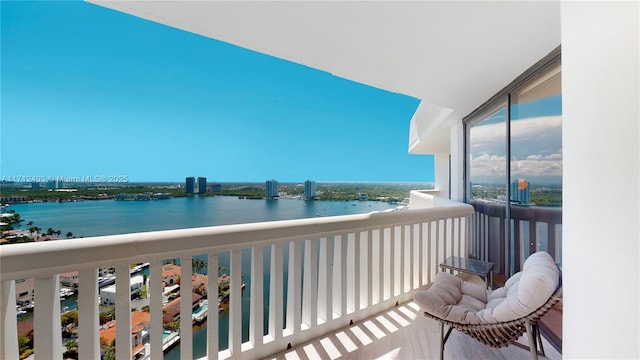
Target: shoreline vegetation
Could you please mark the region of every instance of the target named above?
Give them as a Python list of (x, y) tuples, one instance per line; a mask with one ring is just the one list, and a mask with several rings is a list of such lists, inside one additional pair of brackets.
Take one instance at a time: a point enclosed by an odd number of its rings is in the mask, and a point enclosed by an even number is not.
[[(9, 182), (0, 183), (0, 191), (2, 195), (3, 203), (50, 202), (64, 202), (94, 200), (105, 200), (116, 199), (118, 196), (133, 200), (150, 200), (174, 197), (185, 197), (198, 196), (202, 197), (221, 196), (235, 196), (245, 199), (265, 199), (266, 188), (264, 183), (219, 183), (215, 191), (210, 191), (200, 194), (190, 194), (185, 191), (184, 184), (178, 183), (126, 183), (104, 184), (69, 183), (58, 189), (38, 188), (29, 183)], [(366, 200), (375, 201), (398, 202), (408, 197), (411, 190), (418, 189), (432, 189), (433, 185), (428, 183), (325, 183), (318, 182), (316, 200), (331, 201), (339, 201), (362, 200), (362, 194), (366, 194)], [(304, 193), (304, 184), (298, 183), (279, 183), (279, 190), (283, 199), (301, 197)], [(143, 197), (135, 198), (136, 195), (149, 195)]]

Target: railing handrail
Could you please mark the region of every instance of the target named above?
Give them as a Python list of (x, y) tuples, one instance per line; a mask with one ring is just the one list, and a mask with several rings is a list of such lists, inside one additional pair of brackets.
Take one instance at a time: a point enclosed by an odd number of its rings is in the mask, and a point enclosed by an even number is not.
[(347, 231), (359, 231), (389, 225), (398, 225), (472, 215), (474, 211), (473, 206), (444, 199), (437, 199), (433, 208), (412, 210), (379, 212), (350, 215), (215, 226), (196, 228), (122, 234), (44, 242), (4, 245), (0, 247), (0, 275), (3, 281), (55, 274), (74, 270), (87, 265), (102, 267), (125, 261), (132, 263), (143, 261), (151, 256), (173, 254), (177, 257), (185, 253), (193, 254), (200, 250), (204, 253), (220, 250), (240, 249), (265, 243), (284, 242), (293, 239), (322, 237)]
[[(510, 211), (511, 218), (517, 220), (545, 222), (555, 224), (562, 224), (562, 207), (522, 206), (512, 205)], [(496, 217), (505, 217), (505, 203), (497, 203), (486, 201), (471, 200), (470, 204), (474, 206), (477, 211), (486, 215)]]

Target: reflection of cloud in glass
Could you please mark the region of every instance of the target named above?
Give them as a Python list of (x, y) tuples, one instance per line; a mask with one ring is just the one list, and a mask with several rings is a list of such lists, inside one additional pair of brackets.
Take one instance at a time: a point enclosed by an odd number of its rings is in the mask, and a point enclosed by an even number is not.
[[(562, 151), (561, 116), (547, 116), (549, 117), (530, 118), (511, 121), (511, 171), (513, 177), (542, 176), (562, 176)], [(491, 123), (473, 127), (470, 134), (471, 154), (471, 176), (506, 176), (505, 161), (505, 123)]]
[(562, 155), (560, 154), (553, 154), (545, 156), (539, 155), (531, 155), (527, 156), (526, 160), (560, 160), (562, 159)]
[(479, 176), (506, 176), (506, 165), (505, 167), (506, 156), (491, 155), (484, 153), (474, 157), (472, 153), (471, 157), (471, 173), (472, 177)]

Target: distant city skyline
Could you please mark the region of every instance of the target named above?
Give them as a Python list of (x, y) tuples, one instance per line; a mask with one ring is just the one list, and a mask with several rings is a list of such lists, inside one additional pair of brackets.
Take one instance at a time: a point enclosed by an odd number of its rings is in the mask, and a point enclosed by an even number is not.
[(301, 182), (310, 178), (316, 181), (383, 182), (430, 182), (434, 180), (432, 155), (408, 155), (409, 123), (419, 104), (418, 99), (381, 90), (336, 77), (330, 74), (83, 2), (3, 2), (1, 6), (2, 67), (1, 72), (1, 176), (25, 177), (114, 178), (134, 182), (183, 182), (187, 174), (196, 174), (215, 182), (263, 182), (270, 177), (285, 182)]

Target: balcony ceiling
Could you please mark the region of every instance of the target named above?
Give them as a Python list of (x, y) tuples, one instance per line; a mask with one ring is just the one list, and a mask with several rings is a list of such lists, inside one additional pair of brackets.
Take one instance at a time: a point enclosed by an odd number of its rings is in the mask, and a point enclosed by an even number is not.
[(177, 1), (95, 1), (90, 2), (136, 16), (332, 73), (337, 76), (420, 99), (421, 103), (411, 122), (409, 149), (411, 153), (449, 152), (449, 125), (472, 111), (560, 44), (560, 5), (559, 1), (545, 2), (457, 2), (439, 1), (411, 2), (367, 2), (291, 1), (277, 2)]

